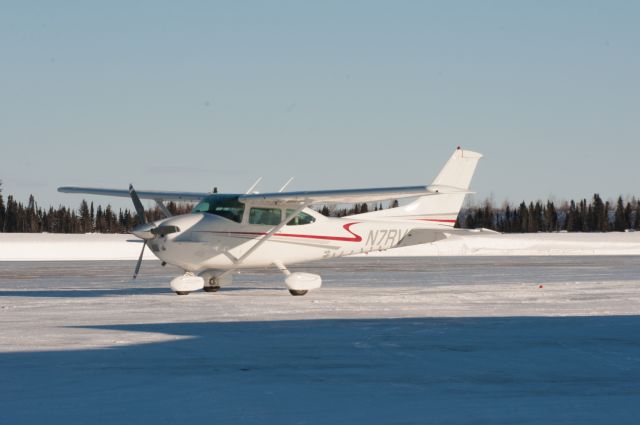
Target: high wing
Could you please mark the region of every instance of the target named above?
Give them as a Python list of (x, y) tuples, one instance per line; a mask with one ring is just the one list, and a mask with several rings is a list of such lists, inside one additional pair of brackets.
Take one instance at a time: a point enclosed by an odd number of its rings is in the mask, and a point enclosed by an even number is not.
[[(472, 193), (463, 189), (440, 185), (415, 186), (380, 188), (309, 191), (281, 192), (253, 194), (238, 194), (238, 201), (245, 203), (276, 204), (304, 204), (309, 205), (321, 203), (345, 203), (370, 202), (449, 193)], [(136, 192), (141, 199), (150, 199), (158, 201), (198, 201), (213, 194), (202, 192), (152, 191), (140, 190)], [(82, 187), (59, 187), (58, 191), (64, 193), (88, 194), (119, 197), (130, 197), (128, 190)]]
[[(144, 199), (175, 201), (198, 201), (212, 193), (200, 192), (188, 192), (166, 191), (137, 191), (139, 198)], [(127, 190), (100, 188), (80, 187), (59, 187), (58, 192), (66, 193), (87, 194), (118, 197), (130, 197), (129, 191)]]
[(247, 194), (239, 196), (239, 201), (246, 203), (260, 203), (287, 204), (304, 203), (308, 205), (323, 203), (345, 203), (368, 202), (443, 194), (448, 193), (471, 193), (467, 189), (463, 189), (440, 185), (415, 186), (380, 188), (350, 189), (340, 190), (306, 191)]

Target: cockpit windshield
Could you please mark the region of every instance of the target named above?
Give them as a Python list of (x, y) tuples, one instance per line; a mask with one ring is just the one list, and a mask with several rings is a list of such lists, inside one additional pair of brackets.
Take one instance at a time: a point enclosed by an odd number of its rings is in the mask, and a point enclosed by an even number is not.
[(238, 200), (238, 196), (213, 195), (205, 198), (193, 208), (192, 213), (200, 213), (202, 212), (209, 213), (220, 216), (239, 223), (242, 221), (245, 205)]

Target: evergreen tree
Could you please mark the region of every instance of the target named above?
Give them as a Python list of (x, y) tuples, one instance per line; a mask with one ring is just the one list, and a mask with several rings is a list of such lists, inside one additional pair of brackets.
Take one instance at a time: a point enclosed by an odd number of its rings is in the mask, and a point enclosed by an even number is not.
[(578, 212), (580, 222), (579, 229), (578, 231), (587, 232), (592, 231), (596, 224), (596, 217), (594, 213), (594, 209), (591, 205), (587, 205), (586, 198), (579, 202), (581, 203)]
[(605, 203), (602, 200), (598, 194), (594, 194), (593, 203), (593, 212), (594, 222), (591, 230), (600, 232), (608, 230), (608, 210)]
[(29, 198), (28, 205), (25, 212), (24, 226), (23, 232), (40, 232), (40, 225), (36, 210), (36, 205), (34, 196), (31, 194)]
[(79, 227), (77, 231), (81, 233), (86, 233), (91, 232), (91, 219), (89, 207), (86, 200), (82, 199), (79, 211), (80, 219)]
[(5, 219), (4, 228), (4, 232), (10, 233), (17, 232), (18, 228), (17, 204), (14, 199), (12, 195), (9, 195), (7, 199), (7, 203)]
[(95, 232), (100, 233), (104, 233), (104, 217), (101, 205), (98, 205), (96, 212), (95, 219)]
[(468, 229), (472, 229), (476, 228), (475, 214), (471, 211), (469, 211), (465, 218), (465, 223), (464, 227)]
[(1, 180), (0, 182), (0, 232), (4, 232), (4, 226), (5, 222), (6, 210), (4, 203), (2, 192), (1, 184)]
[(520, 221), (519, 231), (520, 233), (524, 233), (528, 232), (529, 226), (529, 212), (527, 208), (526, 203), (523, 201), (520, 205), (519, 209)]
[(116, 223), (115, 225), (116, 220), (110, 205), (107, 205), (107, 206), (104, 213), (105, 227), (104, 231), (107, 233), (114, 233), (117, 231), (116, 228)]
[(511, 210), (509, 205), (506, 205), (505, 210), (502, 231), (506, 233), (511, 233), (513, 228), (512, 223), (512, 217)]
[(95, 220), (94, 207), (93, 200), (90, 205), (90, 232), (94, 232), (95, 230)]
[(628, 223), (627, 216), (627, 212), (624, 205), (622, 197), (620, 196), (617, 201), (617, 204), (614, 216), (614, 230), (619, 232), (624, 231), (627, 227)]
[(545, 216), (545, 231), (549, 232), (553, 232), (558, 230), (558, 215), (554, 203), (549, 201), (546, 206), (544, 214)]
[(633, 208), (631, 204), (631, 202), (627, 202), (625, 209), (625, 216), (626, 218), (625, 229), (633, 229), (634, 227), (633, 212)]
[(530, 202), (528, 209), (528, 223), (527, 232), (532, 233), (537, 233), (539, 229), (541, 220), (540, 219), (541, 214), (541, 210), (538, 203), (534, 206), (533, 202)]

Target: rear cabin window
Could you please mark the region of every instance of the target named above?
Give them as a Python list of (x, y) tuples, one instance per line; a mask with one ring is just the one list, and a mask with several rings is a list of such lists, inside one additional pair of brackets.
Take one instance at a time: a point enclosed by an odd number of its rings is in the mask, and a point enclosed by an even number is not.
[(280, 208), (251, 208), (249, 216), (249, 224), (270, 225), (279, 225), (282, 219), (281, 217), (282, 213)]
[[(301, 212), (287, 223), (289, 226), (310, 224), (314, 222), (315, 222), (315, 218), (307, 213)], [(294, 213), (296, 211), (291, 209), (292, 210), (287, 210), (286, 213), (287, 217)]]
[(223, 217), (236, 222), (241, 223), (243, 217), (245, 205), (238, 201), (238, 197), (225, 197), (218, 195), (206, 198), (196, 205), (192, 211), (192, 213), (197, 213), (202, 212), (209, 213)]

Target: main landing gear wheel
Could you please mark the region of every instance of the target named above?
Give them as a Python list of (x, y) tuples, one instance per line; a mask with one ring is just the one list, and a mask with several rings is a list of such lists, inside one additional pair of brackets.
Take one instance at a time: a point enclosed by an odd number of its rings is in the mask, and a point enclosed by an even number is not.
[(189, 291), (176, 291), (174, 292), (178, 295), (187, 295), (191, 292)]
[(309, 290), (296, 290), (290, 289), (289, 291), (291, 295), (296, 296), (301, 296), (305, 295), (308, 291)]
[(203, 289), (206, 292), (216, 292), (220, 290), (220, 286), (204, 286)]

